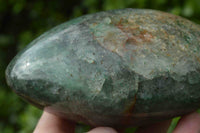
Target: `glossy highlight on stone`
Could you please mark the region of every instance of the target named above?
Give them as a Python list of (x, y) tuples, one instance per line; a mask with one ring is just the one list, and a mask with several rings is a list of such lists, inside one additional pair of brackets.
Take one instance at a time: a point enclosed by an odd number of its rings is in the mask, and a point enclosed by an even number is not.
[(77, 122), (83, 122), (95, 126), (111, 126), (113, 127), (143, 125), (167, 119), (194, 111), (200, 107), (200, 26), (192, 22), (181, 17), (159, 11), (139, 9), (121, 9), (82, 16), (60, 25), (45, 33), (32, 42), (11, 61), (6, 71), (7, 84), (20, 96), (32, 104), (40, 108), (55, 114)]

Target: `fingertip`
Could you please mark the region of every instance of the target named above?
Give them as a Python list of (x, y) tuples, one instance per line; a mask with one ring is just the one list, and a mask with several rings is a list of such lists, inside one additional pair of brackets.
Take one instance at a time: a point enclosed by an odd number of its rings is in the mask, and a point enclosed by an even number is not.
[(193, 113), (183, 116), (178, 123), (178, 124), (174, 131), (172, 132), (175, 133), (196, 133), (200, 132), (200, 125), (199, 127), (200, 123), (200, 114), (196, 112), (193, 112)]
[(41, 117), (34, 131), (34, 133), (42, 133), (46, 132), (51, 133), (57, 132), (55, 133), (74, 133), (75, 129), (75, 123), (72, 122), (61, 118), (47, 112), (44, 112)]
[(86, 133), (117, 133), (117, 131), (112, 128), (108, 127), (98, 127), (96, 128), (95, 128), (91, 130), (88, 132)]

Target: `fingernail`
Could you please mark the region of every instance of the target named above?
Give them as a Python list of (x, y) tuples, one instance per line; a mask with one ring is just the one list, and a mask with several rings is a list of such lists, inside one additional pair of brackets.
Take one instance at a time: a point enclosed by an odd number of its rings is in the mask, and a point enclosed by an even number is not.
[(95, 128), (91, 130), (88, 132), (86, 133), (117, 133), (117, 131), (112, 128), (108, 127), (98, 127), (96, 128)]

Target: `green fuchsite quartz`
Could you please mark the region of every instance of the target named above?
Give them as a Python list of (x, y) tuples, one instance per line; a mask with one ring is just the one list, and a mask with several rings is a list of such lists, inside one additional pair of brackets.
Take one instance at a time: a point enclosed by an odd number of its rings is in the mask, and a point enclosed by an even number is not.
[(200, 107), (200, 26), (192, 22), (181, 17), (159, 11), (138, 9), (123, 9), (104, 12), (83, 16), (72, 20), (56, 27), (45, 33), (31, 43), (12, 60), (6, 71), (7, 83), (17, 94), (32, 104), (38, 107), (55, 114), (77, 122), (83, 122), (95, 126), (110, 126), (114, 127), (142, 125), (167, 119), (194, 111)]

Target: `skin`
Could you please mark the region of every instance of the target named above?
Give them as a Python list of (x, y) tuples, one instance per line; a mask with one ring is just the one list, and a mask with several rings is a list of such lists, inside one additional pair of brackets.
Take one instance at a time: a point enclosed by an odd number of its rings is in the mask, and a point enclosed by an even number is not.
[[(75, 123), (58, 117), (52, 114), (50, 114), (46, 112), (44, 112), (39, 121), (34, 131), (34, 133), (42, 133), (46, 132), (51, 133), (75, 133)], [(200, 114), (196, 112), (189, 114), (182, 117), (173, 132), (174, 133), (200, 133)], [(162, 122), (159, 123), (144, 127), (139, 128), (136, 132), (137, 133), (149, 133), (149, 131), (153, 132), (154, 133), (166, 133), (171, 122), (171, 120), (166, 121)], [(118, 132), (114, 129), (109, 127), (98, 127), (89, 131), (88, 133), (118, 133), (122, 133), (122, 131), (118, 131)]]

